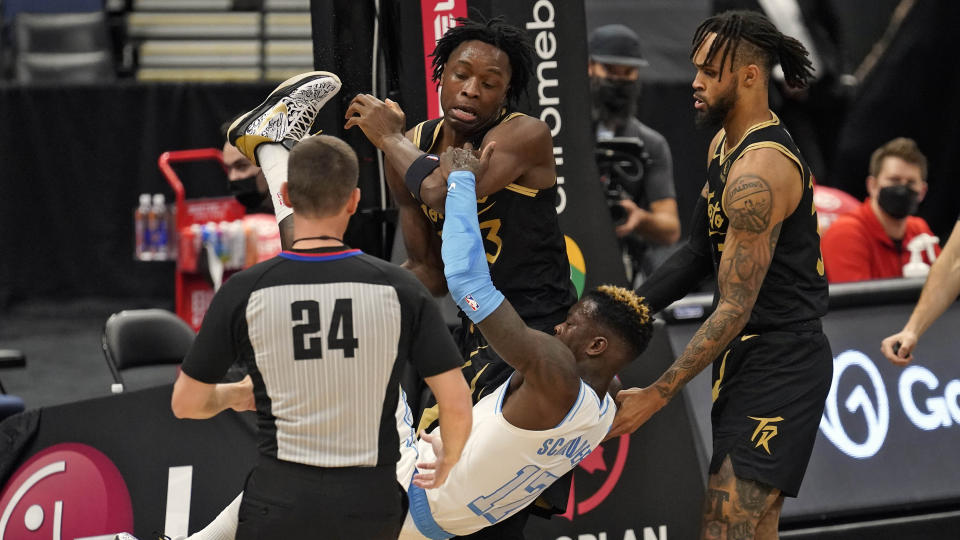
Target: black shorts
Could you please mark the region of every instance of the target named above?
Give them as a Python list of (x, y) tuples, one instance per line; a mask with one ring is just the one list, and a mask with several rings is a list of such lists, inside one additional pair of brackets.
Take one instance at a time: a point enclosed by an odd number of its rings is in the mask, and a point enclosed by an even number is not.
[(817, 325), (810, 324), (811, 330), (789, 331), (767, 331), (757, 334), (745, 332), (733, 340), (713, 364), (713, 391), (712, 426), (713, 454), (709, 469), (711, 474), (717, 472), (726, 456), (730, 456), (735, 474), (738, 478), (754, 480), (780, 489), (784, 495), (795, 497), (799, 490), (812, 450), (824, 408), (824, 402), (832, 383), (833, 359), (828, 340)]
[(292, 538), (322, 538), (334, 540), (373, 539), (397, 539), (406, 513), (406, 498), (397, 480), (395, 467), (360, 467), (322, 468), (288, 462), (262, 456), (247, 478), (240, 507), (236, 540)]
[(489, 344), (474, 324), (465, 324), (454, 331), (453, 338), (460, 348), (464, 361), (462, 371), (470, 387), (472, 402), (476, 403), (505, 382), (514, 371), (513, 367), (506, 363)]

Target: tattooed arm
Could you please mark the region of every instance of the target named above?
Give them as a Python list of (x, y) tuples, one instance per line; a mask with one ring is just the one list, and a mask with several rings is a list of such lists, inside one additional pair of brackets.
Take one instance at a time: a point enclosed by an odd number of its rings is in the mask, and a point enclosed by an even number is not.
[(746, 325), (770, 263), (783, 220), (795, 210), (802, 194), (802, 179), (798, 170), (788, 159), (774, 149), (761, 148), (744, 154), (731, 168), (722, 199), (723, 208), (729, 219), (723, 254), (718, 269), (719, 302), (716, 309), (697, 331), (684, 351), (659, 379), (647, 388), (622, 390), (617, 397), (619, 409), (608, 438), (634, 431), (677, 394), (682, 387), (715, 359), (722, 350)]

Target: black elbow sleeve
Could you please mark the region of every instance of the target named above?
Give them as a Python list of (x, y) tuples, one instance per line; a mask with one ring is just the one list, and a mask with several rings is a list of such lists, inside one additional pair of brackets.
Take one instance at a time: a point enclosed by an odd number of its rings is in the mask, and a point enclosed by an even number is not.
[(637, 294), (643, 296), (653, 312), (659, 312), (674, 301), (683, 297), (701, 282), (700, 281), (712, 272), (713, 268), (708, 237), (706, 200), (700, 196), (688, 229), (690, 233), (687, 242), (660, 266), (656, 269), (652, 275), (637, 288)]

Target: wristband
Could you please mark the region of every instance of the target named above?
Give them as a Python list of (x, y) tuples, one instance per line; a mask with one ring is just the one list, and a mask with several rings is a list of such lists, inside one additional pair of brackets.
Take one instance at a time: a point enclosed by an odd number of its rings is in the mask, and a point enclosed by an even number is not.
[(430, 175), (439, 165), (439, 157), (433, 154), (422, 154), (409, 166), (405, 173), (404, 180), (406, 187), (417, 201), (421, 203), (423, 202), (420, 195), (420, 187), (426, 177)]

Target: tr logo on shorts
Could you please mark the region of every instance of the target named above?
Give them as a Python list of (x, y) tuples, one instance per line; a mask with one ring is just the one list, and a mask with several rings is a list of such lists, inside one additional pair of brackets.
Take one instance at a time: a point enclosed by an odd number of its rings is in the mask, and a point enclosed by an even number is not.
[(751, 442), (756, 442), (755, 448), (763, 447), (768, 454), (772, 454), (768, 445), (769, 441), (778, 434), (778, 427), (772, 423), (783, 421), (782, 417), (769, 418), (755, 417), (750, 416), (749, 418), (759, 422), (757, 427), (751, 437)]

